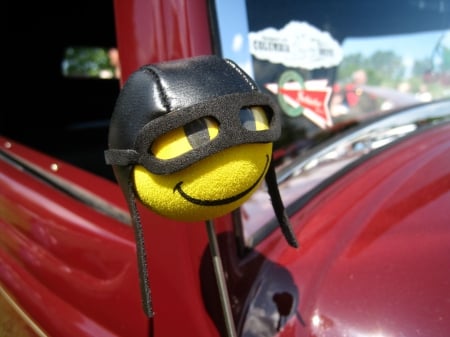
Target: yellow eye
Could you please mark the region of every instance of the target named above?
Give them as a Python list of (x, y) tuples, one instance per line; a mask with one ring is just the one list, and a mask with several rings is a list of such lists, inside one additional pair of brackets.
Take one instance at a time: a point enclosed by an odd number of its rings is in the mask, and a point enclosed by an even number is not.
[(196, 120), (181, 127), (171, 131), (157, 138), (153, 143), (151, 147), (151, 151), (154, 155), (156, 157), (160, 159), (169, 159), (177, 157), (190, 151), (202, 145), (207, 143), (213, 139), (218, 135), (219, 129), (217, 121), (211, 118), (207, 117)]
[(239, 113), (241, 123), (246, 130), (255, 131), (269, 130), (269, 123), (268, 118), (266, 112), (263, 108), (259, 107), (252, 107), (250, 108), (241, 109)]

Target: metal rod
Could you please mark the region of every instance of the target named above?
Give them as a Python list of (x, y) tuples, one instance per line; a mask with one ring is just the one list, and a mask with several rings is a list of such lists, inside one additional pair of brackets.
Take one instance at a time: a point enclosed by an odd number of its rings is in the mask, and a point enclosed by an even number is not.
[(206, 220), (206, 224), (209, 241), (210, 250), (214, 267), (215, 274), (219, 292), (220, 299), (224, 316), (227, 333), (228, 337), (236, 337), (237, 335), (235, 326), (232, 314), (228, 291), (227, 289), (220, 252), (218, 246), (216, 234), (214, 229), (214, 225), (212, 220)]

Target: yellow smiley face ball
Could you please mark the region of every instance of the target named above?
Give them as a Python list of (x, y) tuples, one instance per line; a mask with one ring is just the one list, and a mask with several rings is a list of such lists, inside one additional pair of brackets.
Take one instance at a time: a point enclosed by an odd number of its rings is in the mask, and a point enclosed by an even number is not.
[[(168, 175), (160, 175), (150, 172), (141, 165), (133, 166), (132, 177), (136, 195), (142, 203), (157, 213), (166, 217), (182, 221), (201, 221), (221, 216), (234, 210), (244, 203), (261, 184), (269, 167), (272, 154), (272, 143), (249, 143), (231, 147), (200, 160), (186, 168)], [(220, 126), (212, 119), (207, 117), (198, 122), (204, 127), (193, 133), (187, 133), (190, 125), (173, 130), (159, 138), (153, 143), (150, 150), (158, 159), (170, 159), (181, 155), (215, 138), (220, 131)], [(255, 132), (268, 129), (268, 122), (261, 108), (256, 107), (251, 109), (256, 127)]]

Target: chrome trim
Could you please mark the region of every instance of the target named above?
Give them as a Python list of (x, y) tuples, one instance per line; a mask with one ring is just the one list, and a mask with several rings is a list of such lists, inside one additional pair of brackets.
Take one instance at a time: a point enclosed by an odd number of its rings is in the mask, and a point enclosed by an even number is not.
[(51, 173), (42, 168), (22, 158), (11, 153), (0, 150), (0, 160), (3, 159), (10, 164), (22, 171), (26, 171), (63, 192), (104, 214), (108, 215), (129, 226), (131, 226), (131, 217), (129, 213), (111, 204), (111, 203), (95, 194), (65, 179), (60, 177), (55, 174), (58, 170), (59, 165), (55, 162), (50, 165)]
[[(396, 140), (404, 137), (427, 126), (450, 121), (450, 100), (444, 100), (417, 106), (396, 112), (385, 116), (369, 124), (365, 123), (355, 130), (351, 130), (337, 140), (328, 143), (321, 149), (300, 158), (277, 173), (279, 184), (290, 177), (303, 174), (313, 169), (319, 165), (344, 159), (349, 159), (345, 164), (345, 166), (374, 150), (381, 148), (391, 143)], [(341, 168), (337, 168), (332, 172), (330, 172), (330, 176)]]

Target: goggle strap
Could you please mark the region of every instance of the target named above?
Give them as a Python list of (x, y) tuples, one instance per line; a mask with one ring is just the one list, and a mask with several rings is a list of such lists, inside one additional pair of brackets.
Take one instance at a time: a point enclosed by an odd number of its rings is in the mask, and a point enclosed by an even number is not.
[(138, 163), (139, 153), (136, 151), (132, 149), (109, 149), (104, 151), (105, 160), (106, 164), (110, 165), (127, 166), (131, 164), (133, 164)]

